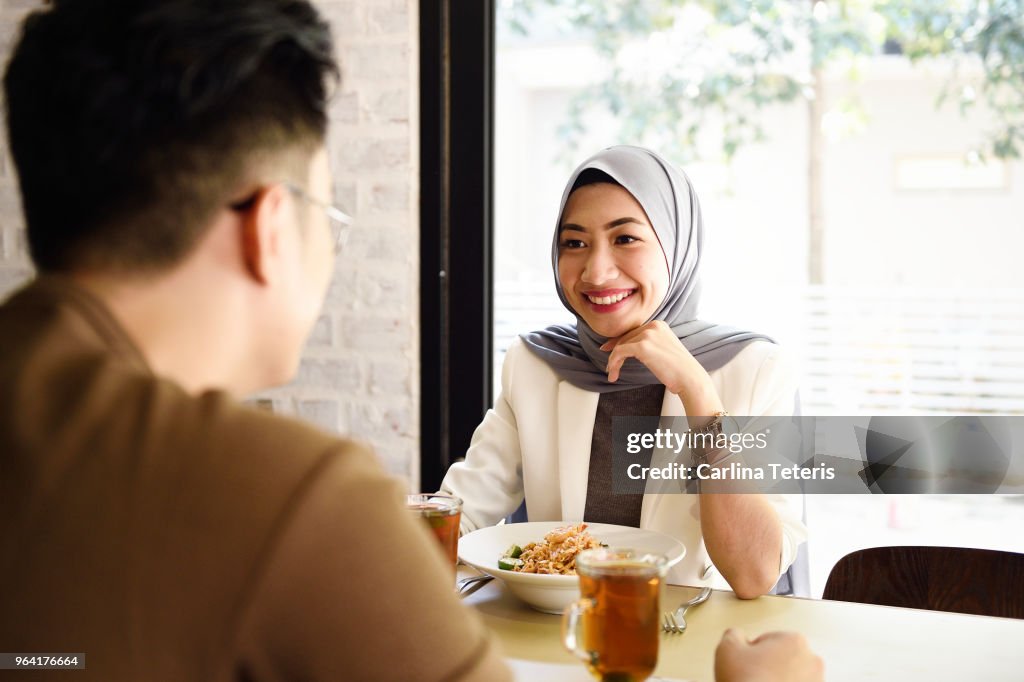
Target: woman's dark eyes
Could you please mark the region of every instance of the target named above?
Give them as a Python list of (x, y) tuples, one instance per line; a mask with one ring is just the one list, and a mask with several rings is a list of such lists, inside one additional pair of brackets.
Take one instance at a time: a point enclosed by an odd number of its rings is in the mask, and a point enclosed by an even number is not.
[[(577, 239), (565, 239), (560, 244), (561, 247), (567, 249), (576, 249), (585, 248), (586, 246), (584, 241)], [(639, 239), (630, 235), (619, 235), (614, 238), (614, 244), (619, 245), (627, 245), (639, 241)]]

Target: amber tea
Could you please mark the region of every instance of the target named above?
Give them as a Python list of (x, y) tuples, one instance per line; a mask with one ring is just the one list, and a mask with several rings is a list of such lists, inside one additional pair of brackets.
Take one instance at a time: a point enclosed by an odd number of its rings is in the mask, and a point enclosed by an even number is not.
[(455, 567), (458, 556), (458, 543), (461, 515), (462, 499), (447, 495), (433, 495), (418, 494), (407, 496), (407, 508), (422, 518), (437, 538), (445, 554)]
[[(569, 608), (564, 617), (564, 637), (566, 646), (584, 661), (594, 677), (605, 682), (638, 682), (649, 677), (657, 666), (660, 626), (659, 600), (662, 577), (665, 570), (665, 557), (640, 553), (632, 550), (598, 549), (582, 553), (576, 562), (580, 581), (581, 600)], [(582, 628), (582, 637), (576, 634)]]

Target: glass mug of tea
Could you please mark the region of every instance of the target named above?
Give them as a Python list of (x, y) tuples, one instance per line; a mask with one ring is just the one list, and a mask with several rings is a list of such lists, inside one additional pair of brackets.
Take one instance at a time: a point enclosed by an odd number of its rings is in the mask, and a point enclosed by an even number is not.
[(563, 615), (562, 636), (565, 647), (584, 662), (594, 677), (604, 681), (638, 682), (647, 679), (653, 672), (657, 664), (660, 633), (660, 595), (662, 581), (667, 569), (667, 557), (629, 549), (599, 548), (581, 552), (576, 558), (576, 568), (579, 579), (581, 599), (568, 607)]
[(460, 498), (451, 495), (439, 494), (411, 494), (406, 497), (406, 507), (415, 514), (423, 519), (438, 540), (445, 554), (451, 561), (453, 568), (457, 565), (458, 548), (462, 503)]

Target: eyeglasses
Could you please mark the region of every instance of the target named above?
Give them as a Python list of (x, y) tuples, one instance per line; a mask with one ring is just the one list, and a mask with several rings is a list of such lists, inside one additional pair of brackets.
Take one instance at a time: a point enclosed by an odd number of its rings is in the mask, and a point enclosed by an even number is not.
[(319, 200), (313, 197), (300, 187), (290, 182), (286, 182), (282, 184), (297, 197), (323, 210), (329, 220), (335, 243), (334, 250), (335, 254), (339, 254), (345, 244), (354, 221), (354, 218), (335, 206)]
[[(329, 221), (334, 241), (334, 252), (336, 256), (341, 251), (345, 244), (354, 221), (353, 217), (349, 215), (337, 207), (317, 199), (313, 197), (300, 187), (290, 182), (283, 182), (282, 185), (298, 198), (324, 211)], [(250, 209), (255, 202), (256, 194), (243, 200), (230, 204), (230, 208), (237, 211), (242, 211)]]

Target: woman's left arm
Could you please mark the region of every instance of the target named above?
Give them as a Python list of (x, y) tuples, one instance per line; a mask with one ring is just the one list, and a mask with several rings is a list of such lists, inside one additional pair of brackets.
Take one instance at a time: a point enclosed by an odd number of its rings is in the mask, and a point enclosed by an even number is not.
[[(739, 598), (751, 599), (767, 593), (778, 580), (783, 544), (783, 526), (776, 509), (762, 494), (724, 493), (715, 489), (735, 484), (727, 482), (701, 481), (702, 493), (699, 498), (702, 533), (710, 558)], [(707, 426), (716, 414), (725, 409), (709, 375), (695, 358), (685, 349), (665, 323), (656, 320), (608, 342), (602, 349), (611, 351), (608, 367), (610, 381), (616, 381), (622, 365), (629, 356), (639, 360), (672, 392), (679, 396), (692, 429), (698, 430)]]
[[(773, 505), (761, 494), (727, 492), (730, 487), (735, 490), (736, 483), (729, 481), (703, 480), (699, 500), (702, 535), (711, 560), (740, 599), (752, 599), (769, 592), (778, 580), (783, 540), (782, 523)], [(724, 411), (721, 401), (709, 377), (706, 382), (694, 382), (693, 386), (678, 393), (687, 415), (712, 415)], [(707, 425), (711, 418), (703, 416), (688, 418), (692, 429), (700, 429)]]

